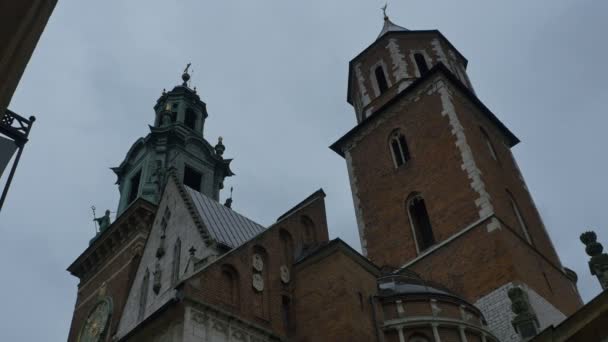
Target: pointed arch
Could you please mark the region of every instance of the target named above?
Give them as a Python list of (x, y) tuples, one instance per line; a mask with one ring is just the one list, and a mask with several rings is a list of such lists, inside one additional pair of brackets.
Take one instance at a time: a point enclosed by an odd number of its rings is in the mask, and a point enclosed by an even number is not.
[(309, 216), (303, 215), (301, 218), (301, 222), (303, 226), (302, 237), (302, 242), (305, 248), (312, 246), (317, 241), (315, 224)]
[(419, 193), (413, 193), (409, 198), (406, 205), (411, 228), (414, 235), (417, 249), (419, 254), (435, 244), (435, 238), (425, 202), (421, 194)]
[(378, 65), (374, 70), (374, 74), (378, 88), (380, 94), (382, 94), (388, 90), (388, 83), (384, 69), (382, 65)]
[(179, 280), (180, 265), (181, 259), (181, 239), (178, 237), (174, 245), (173, 251), (172, 266), (172, 284), (176, 284)]
[(424, 76), (429, 70), (429, 68), (425, 58), (421, 53), (415, 53), (414, 55), (414, 59), (418, 68), (418, 70), (420, 74), (420, 76)]
[(405, 137), (398, 128), (390, 134), (389, 139), (389, 149), (390, 149), (395, 168), (399, 167), (406, 164), (410, 159), (409, 148)]
[(240, 300), (240, 281), (239, 277), (238, 272), (234, 266), (227, 264), (222, 265), (221, 274), (221, 282), (223, 290), (222, 293), (224, 296), (224, 303), (230, 306), (235, 307), (239, 306)]

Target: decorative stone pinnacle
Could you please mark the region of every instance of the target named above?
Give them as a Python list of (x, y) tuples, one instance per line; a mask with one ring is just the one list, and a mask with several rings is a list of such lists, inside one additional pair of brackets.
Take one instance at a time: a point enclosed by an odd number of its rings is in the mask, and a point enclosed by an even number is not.
[(512, 323), (513, 327), (522, 338), (526, 339), (536, 335), (538, 331), (538, 321), (536, 315), (531, 306), (526, 292), (520, 287), (516, 286), (508, 290), (508, 296), (512, 303), (511, 307), (512, 311), (516, 316), (513, 318)]
[(597, 277), (603, 290), (608, 289), (608, 254), (603, 253), (603, 246), (597, 240), (597, 235), (593, 231), (589, 231), (581, 234), (580, 239), (586, 246), (585, 250), (590, 257), (589, 266), (591, 274)]
[(223, 139), (221, 136), (218, 138), (218, 142), (214, 148), (217, 155), (221, 157), (225, 151), (226, 148), (225, 147), (223, 144)]

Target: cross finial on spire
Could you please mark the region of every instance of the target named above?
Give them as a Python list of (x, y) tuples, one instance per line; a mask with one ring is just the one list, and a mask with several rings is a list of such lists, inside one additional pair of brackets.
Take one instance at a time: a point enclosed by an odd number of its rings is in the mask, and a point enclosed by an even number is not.
[(388, 4), (387, 1), (384, 6), (381, 8), (383, 12), (384, 18), (384, 20), (388, 20), (389, 18), (387, 14), (387, 10)]
[(182, 75), (183, 84), (181, 85), (186, 86), (187, 86), (190, 78), (188, 71), (191, 65), (191, 63), (187, 63), (187, 65)]

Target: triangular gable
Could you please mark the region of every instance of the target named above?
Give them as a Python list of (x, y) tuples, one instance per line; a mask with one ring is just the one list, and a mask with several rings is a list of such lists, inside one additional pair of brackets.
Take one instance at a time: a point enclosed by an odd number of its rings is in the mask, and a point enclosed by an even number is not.
[(183, 188), (173, 177), (169, 177), (158, 206), (155, 218), (144, 248), (139, 265), (132, 284), (118, 328), (117, 334), (119, 338), (126, 335), (142, 321), (175, 297), (177, 292), (173, 288), (183, 277), (191, 248), (195, 249), (196, 256), (201, 259), (213, 255), (217, 255), (218, 251), (204, 238), (206, 234), (201, 234), (201, 227), (200, 222), (196, 222), (194, 213), (191, 205), (185, 201), (186, 197)]

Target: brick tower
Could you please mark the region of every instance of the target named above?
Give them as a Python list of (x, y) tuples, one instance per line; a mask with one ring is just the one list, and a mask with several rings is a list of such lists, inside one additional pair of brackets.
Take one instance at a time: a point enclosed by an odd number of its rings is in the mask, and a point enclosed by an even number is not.
[(512, 340), (515, 333), (512, 327), (508, 290), (516, 285), (524, 288), (536, 315), (536, 330), (561, 321), (582, 305), (575, 285), (576, 275), (562, 266), (510, 149), (520, 141), (477, 97), (466, 72), (467, 60), (438, 30), (411, 31), (396, 25), (385, 15), (383, 28), (377, 39), (349, 63), (348, 101), (355, 109), (357, 125), (332, 145), (332, 149), (346, 159), (363, 252), (374, 263), (400, 270), (412, 270), (431, 280), (439, 282), (464, 296), (483, 311), (492, 329), (504, 341)]

